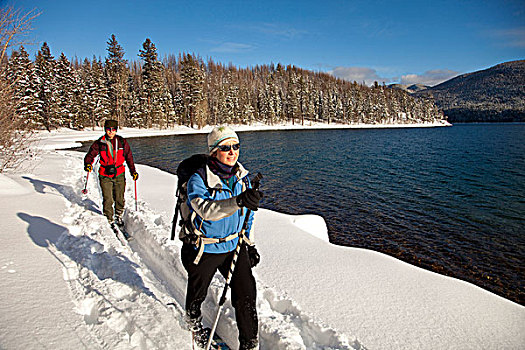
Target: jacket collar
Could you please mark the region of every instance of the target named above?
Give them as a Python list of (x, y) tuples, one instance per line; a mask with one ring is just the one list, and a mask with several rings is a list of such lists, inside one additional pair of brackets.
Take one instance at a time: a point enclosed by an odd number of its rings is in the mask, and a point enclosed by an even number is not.
[[(210, 188), (221, 189), (223, 188), (223, 184), (220, 178), (211, 171), (208, 165), (206, 165), (206, 177), (209, 189)], [(239, 179), (241, 179), (248, 175), (249, 172), (243, 167), (241, 163), (238, 162), (238, 169), (236, 174), (235, 175)]]

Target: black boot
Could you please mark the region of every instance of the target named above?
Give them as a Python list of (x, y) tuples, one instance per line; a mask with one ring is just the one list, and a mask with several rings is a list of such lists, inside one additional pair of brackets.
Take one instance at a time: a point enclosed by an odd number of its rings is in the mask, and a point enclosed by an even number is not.
[(115, 217), (115, 221), (114, 221), (116, 225), (118, 225), (120, 227), (124, 226), (124, 222), (123, 221), (122, 216), (118, 215), (116, 216)]
[(246, 341), (241, 340), (239, 350), (258, 350), (259, 348), (258, 340), (257, 338)]
[(209, 338), (211, 333), (211, 329), (203, 326), (201, 321), (202, 317), (197, 318), (187, 318), (188, 329), (192, 332), (192, 338), (196, 345), (200, 348), (205, 349)]

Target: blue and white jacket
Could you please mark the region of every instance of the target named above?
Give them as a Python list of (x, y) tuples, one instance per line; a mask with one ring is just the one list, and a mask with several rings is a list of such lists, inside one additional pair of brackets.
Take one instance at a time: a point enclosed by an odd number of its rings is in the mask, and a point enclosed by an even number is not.
[[(201, 171), (205, 173), (208, 185), (206, 186), (202, 176), (197, 173), (193, 174), (188, 181), (187, 185), (188, 201), (188, 208), (197, 215), (191, 215), (193, 226), (203, 234), (206, 238), (223, 239), (231, 235), (239, 233), (242, 229), (247, 211), (246, 208), (237, 206), (236, 196), (244, 191), (246, 185), (242, 178), (247, 177), (248, 187), (252, 187), (248, 177), (248, 171), (238, 162), (239, 167), (234, 180), (233, 191), (216, 175), (207, 166)], [(238, 242), (238, 237), (217, 243), (205, 244), (203, 251), (207, 253), (226, 253), (234, 250)], [(250, 234), (253, 221), (253, 211), (250, 211), (250, 215), (245, 235), (250, 245)]]

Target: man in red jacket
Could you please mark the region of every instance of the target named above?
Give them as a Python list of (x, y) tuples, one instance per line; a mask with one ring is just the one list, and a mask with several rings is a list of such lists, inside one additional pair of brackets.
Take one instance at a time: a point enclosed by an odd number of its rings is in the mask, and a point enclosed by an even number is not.
[[(131, 149), (127, 141), (123, 137), (116, 135), (119, 123), (115, 120), (106, 120), (104, 126), (105, 134), (93, 143), (84, 159), (84, 170), (91, 172), (94, 159), (100, 155), (99, 182), (102, 190), (103, 198), (103, 213), (107, 218), (110, 224), (114, 222), (118, 225), (123, 225), (122, 216), (124, 209), (125, 177), (125, 169), (124, 162), (126, 162), (134, 180), (138, 180), (138, 174), (136, 171)], [(113, 203), (115, 205), (115, 214), (113, 209)]]

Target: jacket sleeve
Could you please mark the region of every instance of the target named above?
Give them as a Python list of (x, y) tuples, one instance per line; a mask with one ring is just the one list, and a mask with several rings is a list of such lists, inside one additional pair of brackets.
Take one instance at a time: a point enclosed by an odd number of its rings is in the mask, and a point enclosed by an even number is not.
[(211, 196), (200, 175), (195, 174), (190, 177), (187, 186), (189, 204), (196, 213), (203, 219), (209, 221), (217, 221), (232, 215), (240, 209), (236, 201), (236, 197), (220, 200), (214, 200)]
[(100, 153), (99, 144), (98, 140), (91, 145), (89, 150), (84, 159), (84, 165), (90, 164), (94, 164), (93, 163), (95, 159), (99, 154)]
[(136, 170), (132, 153), (131, 148), (128, 143), (126, 139), (122, 138), (124, 151), (123, 153), (130, 172), (132, 174), (136, 172)]

